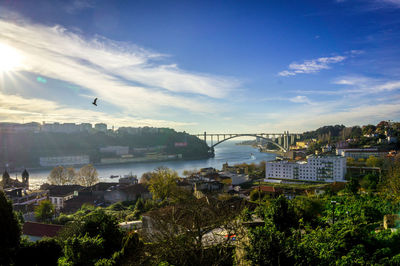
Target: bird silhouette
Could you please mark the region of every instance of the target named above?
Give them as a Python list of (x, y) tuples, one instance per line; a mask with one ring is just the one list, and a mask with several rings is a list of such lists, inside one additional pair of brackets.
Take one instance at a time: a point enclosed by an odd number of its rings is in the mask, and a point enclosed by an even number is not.
[(97, 106), (97, 99), (99, 98), (95, 98), (93, 102), (91, 103), (96, 106)]

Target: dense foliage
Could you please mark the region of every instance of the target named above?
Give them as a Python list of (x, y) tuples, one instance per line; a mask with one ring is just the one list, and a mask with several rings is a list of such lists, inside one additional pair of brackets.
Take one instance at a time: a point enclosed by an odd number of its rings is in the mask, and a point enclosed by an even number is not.
[(21, 232), (20, 225), (16, 216), (13, 211), (12, 204), (6, 197), (2, 191), (0, 191), (0, 228), (1, 232), (0, 251), (0, 265), (7, 265), (11, 263), (14, 259), (20, 243), (20, 236)]

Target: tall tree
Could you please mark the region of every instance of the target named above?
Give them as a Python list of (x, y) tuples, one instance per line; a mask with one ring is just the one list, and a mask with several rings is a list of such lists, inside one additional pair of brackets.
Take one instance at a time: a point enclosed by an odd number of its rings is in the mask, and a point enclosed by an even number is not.
[(21, 230), (20, 225), (16, 216), (13, 210), (12, 204), (6, 197), (4, 193), (0, 190), (0, 228), (1, 232), (0, 251), (0, 265), (10, 265), (12, 261), (19, 246)]
[(64, 185), (68, 183), (67, 173), (66, 169), (62, 166), (58, 166), (54, 168), (53, 168), (49, 175), (48, 180), (52, 185)]
[(76, 182), (76, 177), (77, 175), (74, 168), (72, 167), (70, 167), (66, 169), (66, 175), (67, 183), (70, 184), (75, 184)]
[(48, 200), (43, 200), (45, 201), (41, 201), (37, 207), (35, 209), (35, 216), (37, 220), (44, 222), (49, 222), (52, 218), (55, 212), (54, 211), (54, 207), (52, 203)]
[(164, 200), (170, 198), (175, 192), (177, 188), (177, 184), (178, 176), (177, 172), (172, 170), (168, 168), (161, 168), (156, 169), (152, 174), (151, 178), (149, 182), (149, 189), (152, 194), (154, 199), (159, 200)]
[(78, 183), (83, 186), (87, 186), (87, 187), (91, 186), (95, 184), (99, 181), (98, 174), (97, 170), (96, 169), (93, 165), (89, 164), (87, 165), (86, 165), (81, 168), (80, 169), (77, 176), (77, 183)]

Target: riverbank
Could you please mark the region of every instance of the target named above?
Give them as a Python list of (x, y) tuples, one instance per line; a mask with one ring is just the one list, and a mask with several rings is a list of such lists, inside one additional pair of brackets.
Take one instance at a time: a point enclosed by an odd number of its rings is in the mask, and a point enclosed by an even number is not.
[[(184, 170), (192, 170), (209, 167), (218, 169), (222, 169), (222, 165), (225, 163), (232, 165), (243, 163), (259, 163), (262, 161), (268, 161), (275, 160), (276, 154), (262, 153), (250, 146), (238, 146), (232, 141), (227, 141), (215, 147), (215, 157), (207, 158), (174, 160), (159, 162), (147, 162), (104, 165), (95, 165), (101, 182), (114, 182), (117, 180), (109, 178), (112, 175), (125, 175), (131, 172), (139, 177), (146, 172), (152, 171), (159, 167), (167, 167), (178, 172), (178, 174), (182, 176)], [(52, 168), (45, 169), (29, 170), (30, 178), (30, 183), (33, 188), (38, 187), (43, 183), (47, 181), (47, 178)], [(20, 178), (21, 172), (17, 172), (17, 173)]]

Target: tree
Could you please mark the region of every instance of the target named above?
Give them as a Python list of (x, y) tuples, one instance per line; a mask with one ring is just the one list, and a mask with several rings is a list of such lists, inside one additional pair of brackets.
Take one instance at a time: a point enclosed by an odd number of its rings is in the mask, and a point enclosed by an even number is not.
[(19, 247), (21, 230), (20, 225), (16, 216), (13, 210), (12, 204), (6, 197), (4, 193), (0, 190), (0, 228), (1, 232), (0, 251), (0, 265), (10, 265), (14, 257), (16, 252)]
[(152, 194), (154, 199), (164, 201), (162, 200), (169, 199), (173, 195), (174, 195), (177, 189), (177, 184), (178, 176), (177, 172), (172, 170), (168, 168), (157, 168), (152, 174), (151, 178), (149, 182), (149, 189)]
[(352, 165), (350, 166), (355, 165), (355, 159), (351, 157), (347, 157), (346, 161), (347, 159), (347, 165)]
[(67, 173), (66, 169), (62, 166), (56, 166), (58, 167), (53, 168), (49, 175), (48, 180), (52, 185), (63, 185), (67, 184), (68, 180)]
[(360, 188), (360, 184), (358, 178), (354, 177), (351, 177), (350, 181), (346, 184), (346, 188), (347, 192), (348, 192), (355, 195), (359, 193), (358, 192)]
[(148, 212), (145, 216), (143, 220), (151, 224), (152, 230), (147, 231), (144, 235), (144, 241), (153, 243), (151, 249), (149, 249), (150, 254), (156, 261), (155, 265), (162, 261), (166, 261), (172, 265), (232, 265), (232, 236), (242, 236), (242, 228), (241, 223), (237, 217), (242, 213), (244, 200), (238, 199), (231, 199), (224, 201), (208, 198), (197, 199), (189, 191), (182, 191), (182, 199), (174, 203), (162, 208)]
[(262, 227), (260, 226), (250, 230), (249, 235), (249, 243), (245, 247), (245, 259), (251, 262), (252, 265), (294, 265), (293, 259), (286, 251), (286, 241), (285, 234), (277, 230), (275, 224), (268, 221), (265, 226)]
[(139, 182), (140, 183), (144, 184), (148, 184), (152, 176), (153, 172), (147, 172), (143, 173)]
[(76, 184), (76, 173), (74, 168), (72, 167), (70, 167), (66, 169), (66, 174), (67, 184)]
[(94, 165), (89, 164), (87, 165), (86, 165), (81, 168), (80, 169), (77, 176), (77, 181), (80, 185), (88, 187), (93, 185), (97, 183), (99, 181), (98, 174), (98, 173), (95, 167), (92, 166)]
[(382, 160), (379, 158), (372, 156), (371, 156), (367, 159), (366, 160), (366, 165), (370, 167), (378, 167), (382, 164)]
[(59, 265), (94, 265), (100, 259), (105, 257), (105, 253), (106, 249), (104, 245), (104, 240), (98, 235), (94, 237), (90, 237), (88, 234), (83, 236), (78, 236), (67, 239), (64, 243), (64, 257), (59, 258)]
[[(103, 209), (97, 209), (87, 215), (82, 219), (83, 223), (79, 233), (82, 237), (86, 234), (91, 237), (96, 237), (98, 234), (104, 241), (103, 245), (105, 249), (104, 252), (107, 256), (109, 256), (121, 248), (121, 243), (123, 235), (118, 225), (118, 222), (116, 218), (112, 216), (107, 214)], [(80, 223), (80, 221), (77, 222)]]
[(55, 213), (53, 204), (48, 200), (43, 200), (45, 201), (41, 201), (37, 207), (35, 209), (35, 218), (40, 221), (47, 222), (49, 222), (52, 218), (54, 214)]
[(21, 241), (21, 246), (18, 252), (15, 265), (17, 266), (30, 265), (57, 265), (57, 261), (62, 255), (62, 248), (60, 244), (56, 239), (52, 238), (44, 238), (41, 240), (36, 242), (32, 242), (25, 240)]

